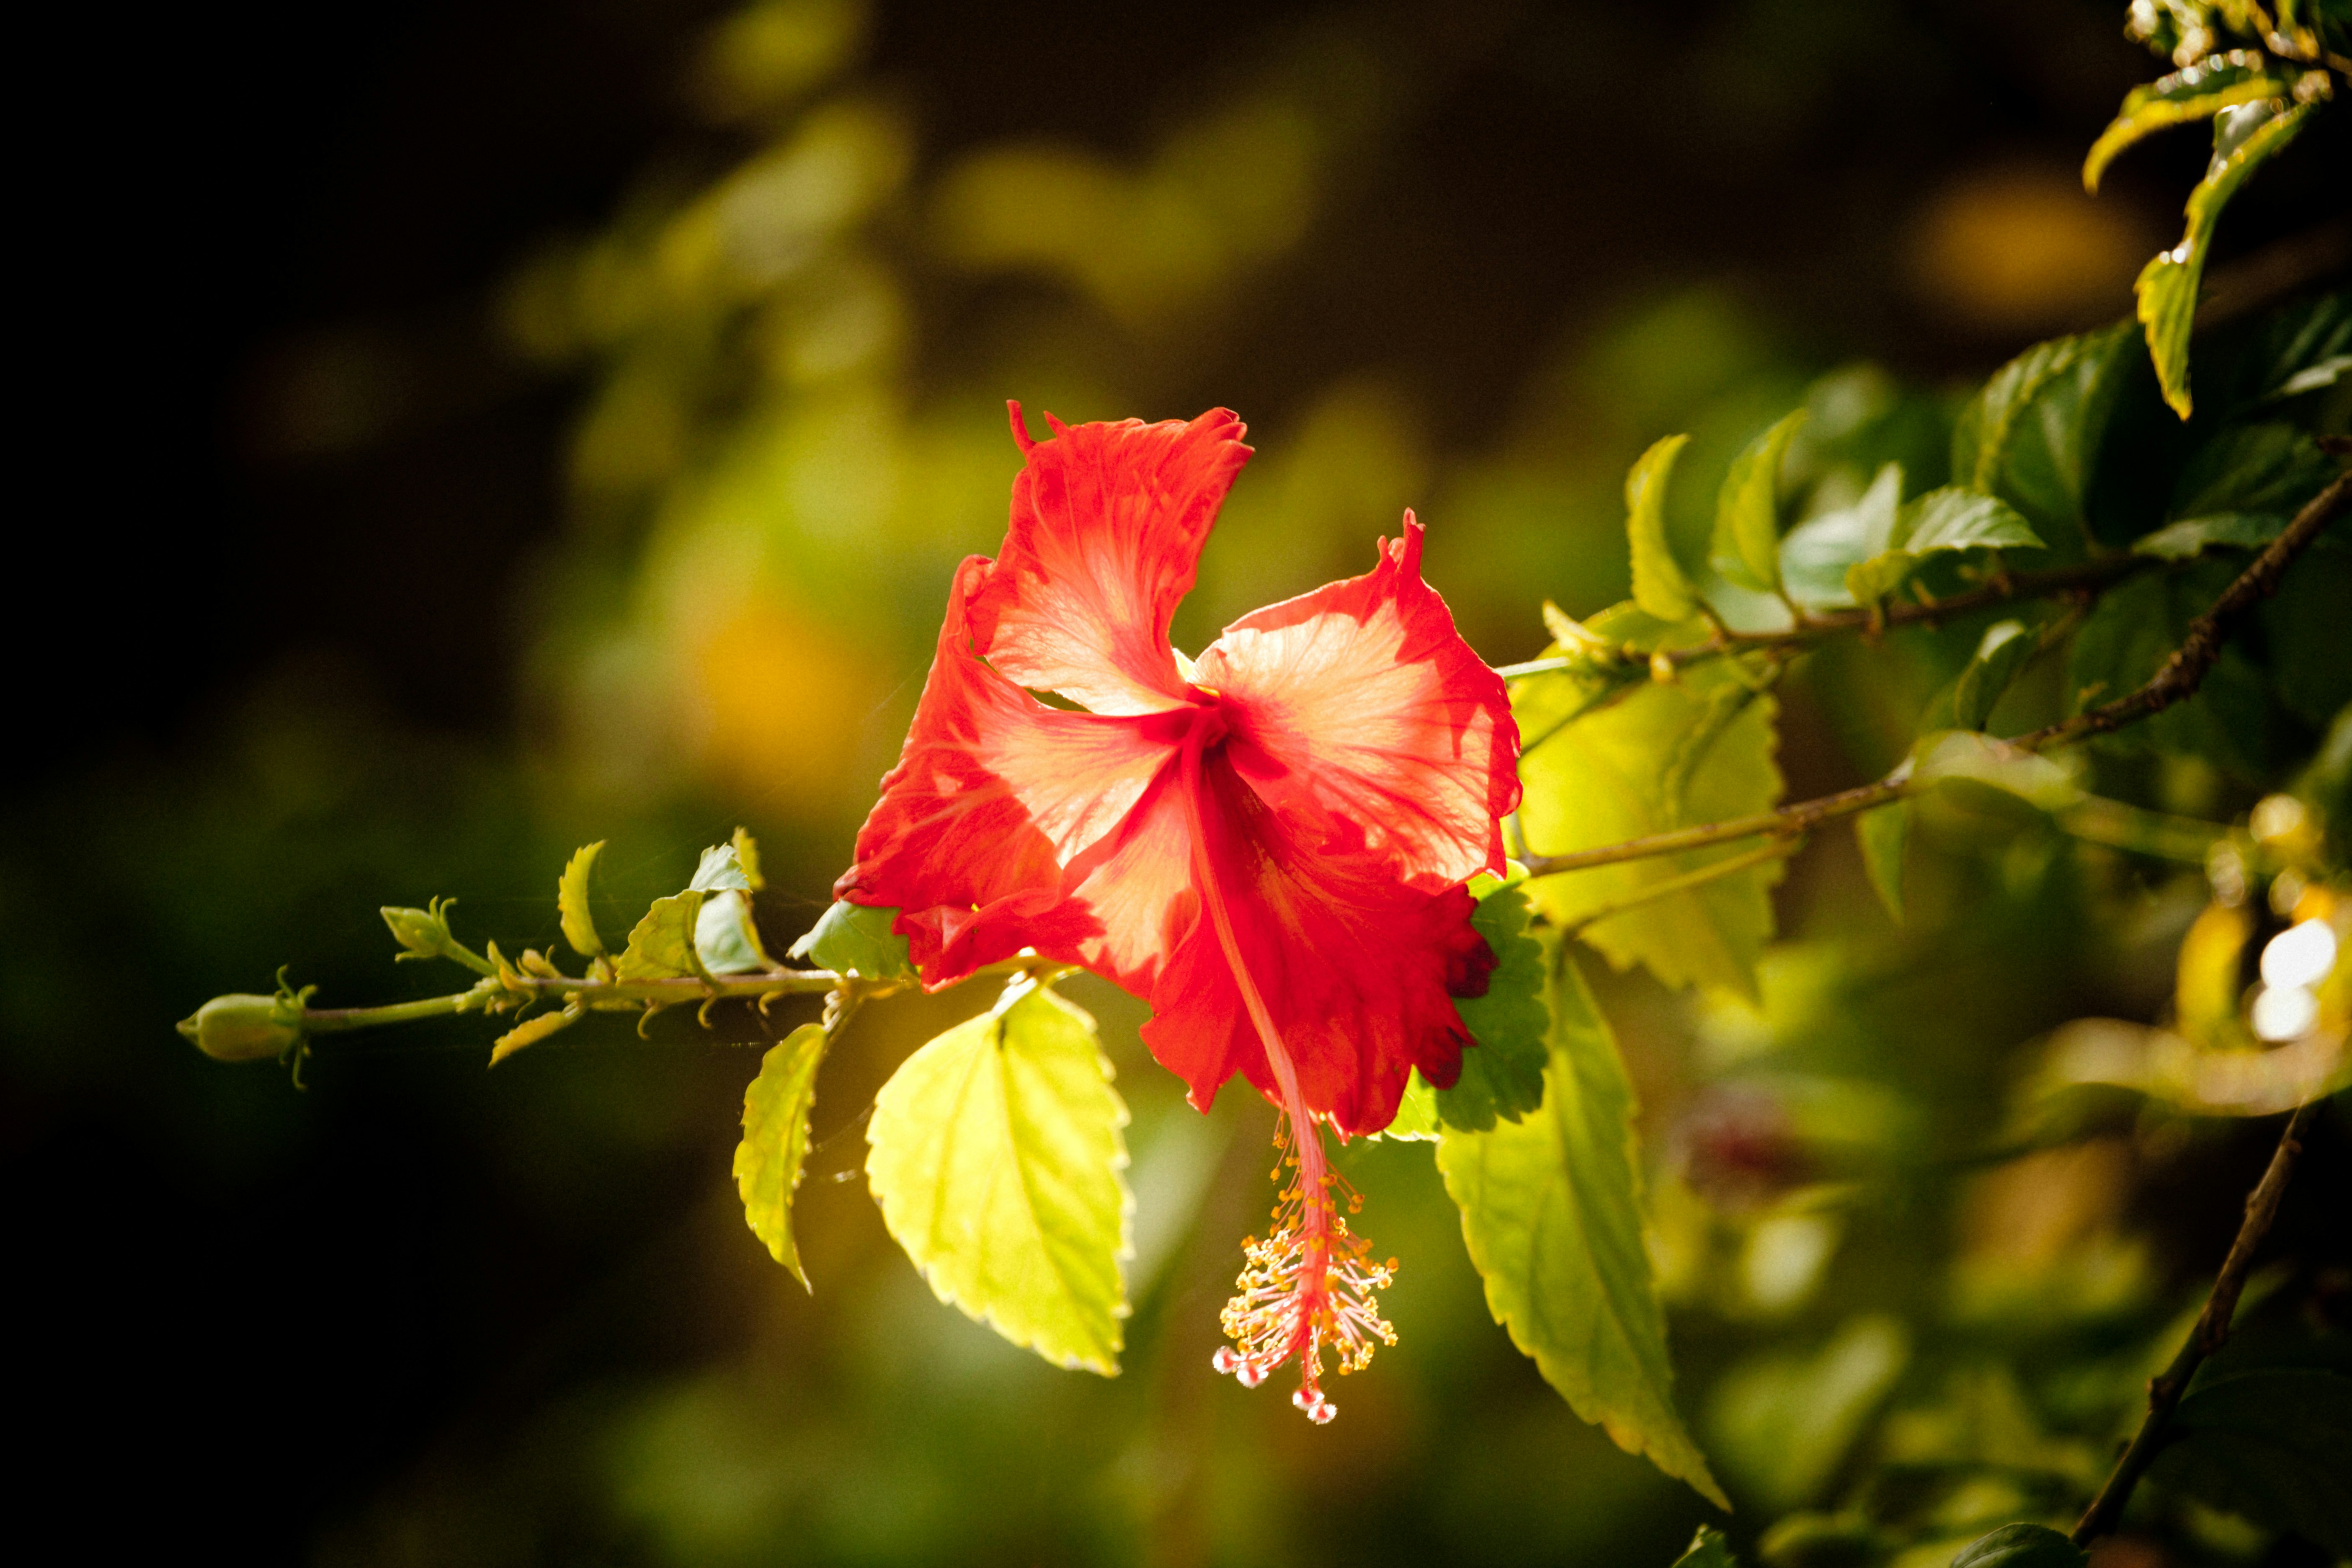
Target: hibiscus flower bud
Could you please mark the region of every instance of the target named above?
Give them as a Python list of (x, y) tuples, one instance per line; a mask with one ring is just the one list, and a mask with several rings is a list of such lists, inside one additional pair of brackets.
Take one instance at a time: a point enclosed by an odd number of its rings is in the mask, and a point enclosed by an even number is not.
[(275, 1059), (299, 1042), (303, 1034), (299, 1005), (288, 1006), (278, 997), (233, 993), (211, 999), (175, 1027), (205, 1054), (217, 1060), (231, 1062)]

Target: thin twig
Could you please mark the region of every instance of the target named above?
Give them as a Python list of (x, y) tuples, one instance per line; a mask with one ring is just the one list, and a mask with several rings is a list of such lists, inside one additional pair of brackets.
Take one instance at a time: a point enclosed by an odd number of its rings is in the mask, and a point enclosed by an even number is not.
[(1690, 889), (1757, 865), (1794, 855), (1802, 846), (1800, 841), (1776, 842), (1709, 863), (1689, 872), (1645, 885), (1632, 896), (1587, 912), (1561, 929), (1566, 934), (1575, 935), (1599, 922), (1653, 901)]
[[(2285, 569), (2352, 500), (2352, 474), (2342, 475), (2305, 506), (2283, 533), (2267, 546), (2189, 631), (2182, 643), (2146, 684), (2124, 697), (2001, 743), (2019, 752), (2036, 752), (2122, 728), (2189, 699), (2218, 660), (2237, 621), (2259, 600), (2273, 593)], [(1682, 852), (1732, 839), (1764, 835), (1790, 838), (1820, 826), (1918, 793), (1925, 784), (1905, 777), (1879, 781), (1766, 813), (1667, 831), (1561, 855), (1531, 857), (1526, 863), (1531, 877)]]
[(2290, 1118), (2263, 1177), (2247, 1199), (2243, 1222), (2198, 1320), (2170, 1365), (2148, 1384), (2148, 1405), (2138, 1428), (2071, 1536), (2080, 1547), (2115, 1529), (2137, 1485), (2163, 1446), (2168, 1422), (2200, 1364), (2223, 1346), (2255, 1252), (2271, 1227), (2301, 1145), (2300, 1140), (2320, 1103), (2315, 1100), (2302, 1106)]
[[(1928, 603), (1890, 603), (1879, 607), (1874, 618), (1870, 607), (1811, 616), (1791, 630), (1748, 634), (1719, 627), (1708, 642), (1652, 654), (1630, 651), (1623, 656), (1630, 663), (1645, 668), (1657, 657), (1676, 669), (1715, 657), (1750, 652), (1799, 651), (1841, 635), (1916, 625), (1933, 626), (1978, 609), (2006, 603), (2100, 590), (2158, 563), (2147, 556), (2120, 555), (2044, 572), (2009, 574), (1985, 585)], [(1582, 667), (1580, 661), (1554, 657), (1496, 668), (1507, 681)]]

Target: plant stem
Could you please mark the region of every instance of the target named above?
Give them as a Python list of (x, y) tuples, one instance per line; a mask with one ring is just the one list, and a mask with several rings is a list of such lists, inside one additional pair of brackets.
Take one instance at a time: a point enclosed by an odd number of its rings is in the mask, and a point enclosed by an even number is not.
[(1801, 847), (1801, 842), (1776, 842), (1714, 861), (1690, 871), (1643, 887), (1639, 891), (1624, 899), (1586, 913), (1563, 929), (1568, 935), (1576, 935), (1596, 923), (1643, 904), (1675, 894), (1768, 861), (1789, 857)]
[[(2284, 532), (2265, 548), (2204, 615), (2192, 623), (2181, 644), (2146, 684), (2127, 695), (2004, 742), (2020, 752), (2040, 752), (2119, 729), (2189, 699), (2220, 658), (2231, 629), (2256, 602), (2273, 593), (2285, 569), (2352, 500), (2352, 474), (2341, 475), (2304, 507)], [(1530, 876), (1542, 876), (1688, 850), (1731, 839), (1764, 835), (1790, 839), (1822, 824), (1918, 793), (1926, 784), (1897, 777), (1859, 786), (1766, 813), (1682, 828), (1561, 855), (1531, 857), (1526, 862)], [(1942, 612), (1959, 601), (1957, 597), (1937, 606)]]
[(2223, 1345), (2255, 1252), (2270, 1228), (2300, 1149), (2300, 1137), (2318, 1109), (2316, 1100), (2299, 1107), (2289, 1120), (2263, 1177), (2247, 1199), (2243, 1220), (2204, 1307), (2183, 1345), (2165, 1371), (2148, 1384), (2148, 1405), (2139, 1426), (2105, 1482), (2071, 1534), (2078, 1547), (2114, 1531), (2137, 1483), (2164, 1444), (2166, 1427), (2200, 1364)]
[[(1980, 608), (2004, 603), (2100, 590), (2158, 563), (2140, 555), (2116, 555), (2070, 567), (2009, 575), (1983, 586), (1927, 604), (1888, 603), (1874, 616), (1868, 608), (1834, 612), (1809, 619), (1789, 631), (1745, 634), (1722, 628), (1707, 642), (1659, 654), (1675, 669), (1712, 658), (1745, 652), (1801, 650), (1843, 634), (1916, 625), (1934, 626)], [(1580, 662), (1555, 657), (1496, 668), (1496, 673), (1510, 680), (1577, 668)], [(1636, 663), (1646, 662), (1652, 655), (1627, 656)]]
[[(586, 1006), (596, 1009), (617, 1009), (649, 1005), (659, 1006), (730, 998), (763, 998), (773, 995), (829, 993), (843, 985), (843, 977), (827, 971), (772, 971), (742, 975), (719, 976), (708, 983), (695, 976), (638, 981), (614, 981), (517, 974), (501, 981), (487, 981), (465, 992), (383, 1006), (304, 1010), (300, 1026), (309, 1034), (336, 1033), (476, 1011), (487, 1011), (500, 998), (579, 996)], [(868, 995), (883, 987), (866, 986)]]

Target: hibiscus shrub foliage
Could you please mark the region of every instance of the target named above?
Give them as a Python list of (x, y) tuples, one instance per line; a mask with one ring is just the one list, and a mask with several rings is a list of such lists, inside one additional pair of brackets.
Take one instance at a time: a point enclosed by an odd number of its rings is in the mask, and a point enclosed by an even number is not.
[[(2231, 1342), (2235, 1310), (2310, 1299), (2326, 1282), (2248, 1269), (2315, 1108), (2352, 1079), (2352, 293), (2312, 288), (2222, 319), (2197, 314), (2205, 253), (2230, 195), (2349, 81), (2346, 17), (2325, 5), (2135, 2), (2131, 27), (2179, 68), (2132, 95), (2084, 167), (2087, 184), (2139, 137), (2210, 118), (2215, 153), (2179, 241), (2142, 273), (2137, 321), (2030, 347), (1957, 405), (1833, 376), (1746, 444), (1710, 498), (1688, 494), (1682, 435), (1663, 434), (1625, 477), (1632, 598), (1580, 620), (1544, 602), (1541, 656), (1494, 669), (1457, 634), (1409, 510), (1363, 574), (1249, 614), (1189, 658), (1169, 627), (1247, 448), (1235, 416), (1012, 429), (1024, 457), (1003, 548), (958, 570), (914, 723), (823, 918), (780, 960), (760, 933), (758, 846), (740, 830), (622, 934), (591, 912), (601, 843), (581, 848), (556, 881), (567, 958), (460, 940), (446, 903), (383, 911), (405, 959), (457, 963), (478, 977), (454, 994), (379, 1007), (322, 1008), (299, 989), (213, 1000), (182, 1027), (214, 1058), (304, 1061), (347, 1031), (449, 1014), (497, 1019), (493, 1064), (600, 1014), (823, 1003), (769, 1047), (746, 1092), (734, 1172), (751, 1232), (806, 1283), (792, 1221), (827, 1058), (871, 1006), (969, 984), (987, 1005), (908, 1056), (872, 1101), (864, 1172), (887, 1228), (940, 1299), (1062, 1367), (1118, 1372), (1133, 1235), (1123, 1103), (1090, 1016), (1057, 988), (1085, 969), (1150, 1005), (1142, 1038), (1204, 1110), (1223, 1089), (1255, 1091), (1276, 1109), (1271, 1218), (1244, 1238), (1213, 1367), (1249, 1386), (1276, 1379), (1316, 1424), (1338, 1411), (1337, 1380), (1397, 1340), (1379, 1300), (1402, 1268), (1334, 1156), (1360, 1138), (1428, 1143), (1495, 1321), (1580, 1416), (1724, 1508), (1723, 1467), (1745, 1496), (1789, 1510), (1756, 1545), (1769, 1563), (2063, 1563), (2130, 1516), (2189, 1560), (2246, 1555), (2276, 1534), (2352, 1553), (2352, 1394), (2340, 1335), (2309, 1312)], [(2290, 1116), (2219, 1283), (2151, 1340), (2100, 1314), (2103, 1259), (2083, 1258), (2068, 1310), (1971, 1321), (2051, 1376), (2035, 1416), (2007, 1371), (1959, 1368), (1950, 1400), (1890, 1414), (1843, 1502), (1805, 1511), (1914, 1352), (1896, 1319), (1864, 1312), (1814, 1350), (1748, 1368), (1695, 1434), (1677, 1409), (1664, 1302), (1708, 1270), (1747, 1268), (1759, 1302), (1772, 1295), (1770, 1247), (1728, 1258), (1692, 1194), (1773, 1209), (1784, 1265), (1852, 1207), (1893, 1205), (1923, 1172), (2071, 1147), (2100, 1127)], [(2063, 874), (2092, 922), (2193, 879), (2167, 1008), (2137, 1021), (2044, 1018), (1999, 1126), (1889, 1112), (1860, 1075), (1793, 1066), (1823, 1039), (1936, 1032), (1937, 984)], [(1685, 1181), (1646, 1199), (1633, 1089), (1604, 1003), (1631, 972), (1714, 1000), (1718, 1037), (1768, 1067), (1684, 1130)], [(1775, 889), (1792, 857), (1843, 834), (1908, 949), (1874, 975), (1774, 947)], [(1788, 799), (1779, 691), (1797, 671), (1882, 775), (1832, 794)], [(1685, 1562), (1728, 1563), (1724, 1539), (1706, 1531)]]

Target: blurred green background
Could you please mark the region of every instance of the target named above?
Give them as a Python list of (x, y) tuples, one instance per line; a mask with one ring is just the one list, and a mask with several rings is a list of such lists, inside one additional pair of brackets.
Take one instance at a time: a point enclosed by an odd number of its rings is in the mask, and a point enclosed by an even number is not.
[[(743, 822), (767, 850), (772, 948), (814, 920), (913, 709), (952, 563), (996, 544), (1017, 459), (1003, 400), (1072, 420), (1239, 409), (1256, 446), (1176, 628), (1191, 649), (1243, 610), (1365, 568), (1408, 504), (1430, 525), (1425, 571), (1490, 660), (1534, 653), (1544, 596), (1580, 615), (1623, 595), (1622, 472), (1656, 436), (1687, 428), (1698, 476), (1808, 393), (1934, 465), (1951, 395), (2035, 338), (2116, 318), (2205, 158), (2194, 135), (2154, 144), (2085, 198), (2075, 167), (2125, 89), (2154, 74), (2110, 0), (1728, 0), (1658, 11), (1598, 5), (1281, 4), (1223, 12), (684, 0), (545, 0), (62, 22), (57, 57), (84, 110), (35, 181), (47, 224), (23, 449), (49, 499), (20, 502), (16, 732), (0, 855), (0, 1133), (19, 1214), (20, 1411), (54, 1442), (34, 1473), (136, 1493), (108, 1529), (301, 1563), (1667, 1563), (1707, 1510), (1576, 1420), (1488, 1321), (1424, 1145), (1351, 1151), (1368, 1233), (1404, 1263), (1387, 1304), (1401, 1333), (1322, 1430), (1207, 1372), (1242, 1234), (1261, 1223), (1267, 1111), (1231, 1094), (1203, 1121), (1136, 1044), (1137, 1005), (1087, 983), (1132, 1109), (1139, 1247), (1127, 1372), (1111, 1383), (1049, 1369), (931, 1300), (859, 1189), (862, 1109), (904, 1051), (979, 997), (874, 1009), (827, 1070), (799, 1214), (812, 1297), (745, 1231), (727, 1170), (757, 1021), (593, 1024), (486, 1076), (479, 1021), (376, 1036), (317, 1062), (308, 1088), (200, 1060), (169, 1027), (206, 996), (291, 974), (339, 1005), (455, 989), (455, 977), (395, 967), (374, 907), (456, 894), (460, 934), (547, 947), (562, 857), (604, 837), (612, 926)], [(1897, 1151), (1963, 1152), (1997, 1127), (2019, 1043), (2083, 1012), (2152, 1017), (2202, 884), (2084, 861), (2017, 824), (1950, 821), (1906, 937), (1877, 914), (1842, 837), (1790, 875), (1761, 1011), (1598, 974), (1641, 1089), (1685, 1409), (1742, 1509), (1734, 1534), (1833, 1495), (1873, 1418), (1916, 1407), (1870, 1440), (2039, 1454), (1989, 1518), (2094, 1468), (2104, 1442), (2057, 1434), (2034, 1357), (2121, 1367), (2072, 1409), (2096, 1428), (2194, 1275), (2217, 1258), (2261, 1144), (2227, 1129), (2095, 1139), (1984, 1176)], [(1781, 763), (1797, 796), (1880, 769), (1911, 719), (1830, 660), (1793, 692)], [(2349, 152), (2337, 114), (2231, 206), (2220, 266), (2305, 224)], [(1955, 946), (1933, 911), (1989, 897), (2001, 913)], [(2242, 809), (2225, 780), (2186, 780), (2178, 809)], [(2342, 1194), (2338, 1143), (2315, 1155), (2309, 1191)]]

